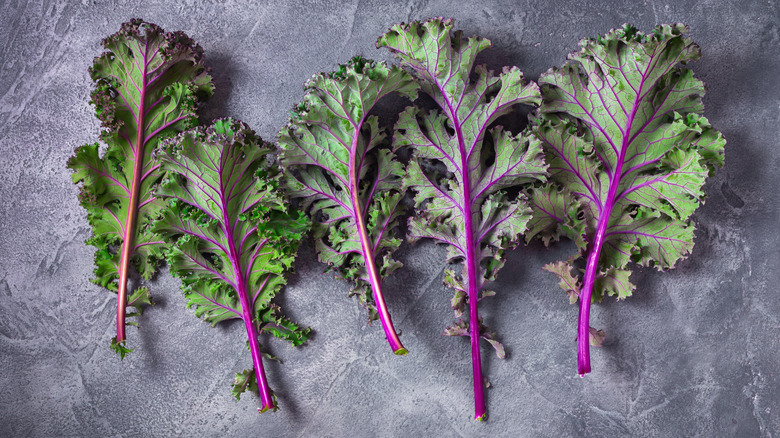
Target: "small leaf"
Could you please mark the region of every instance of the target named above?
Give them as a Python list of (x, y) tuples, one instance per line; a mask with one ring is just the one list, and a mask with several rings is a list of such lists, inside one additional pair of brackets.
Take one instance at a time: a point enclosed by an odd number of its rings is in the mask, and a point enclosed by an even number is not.
[(456, 321), (453, 325), (446, 328), (443, 334), (447, 336), (469, 336), (468, 327), (468, 322), (462, 319)]
[(589, 342), (591, 346), (598, 347), (602, 347), (606, 334), (603, 330), (599, 330), (592, 328), (594, 327), (589, 327)]
[(480, 300), (486, 298), (486, 297), (495, 296), (496, 294), (496, 292), (491, 290), (482, 290), (480, 297)]
[(570, 260), (568, 261), (560, 261), (551, 263), (544, 266), (543, 269), (554, 274), (558, 275), (560, 279), (559, 284), (560, 288), (565, 291), (569, 299), (571, 305), (575, 303), (579, 300), (580, 286), (581, 286), (578, 281), (572, 274), (573, 267)]
[[(610, 268), (597, 276), (594, 287), (596, 291), (600, 291), (609, 296), (614, 296), (619, 300), (624, 299), (631, 295), (636, 288), (629, 280), (631, 273), (629, 270), (622, 270), (614, 268)], [(597, 294), (593, 293), (594, 301), (601, 301), (602, 295), (597, 298)]]
[(499, 359), (503, 359), (507, 356), (506, 355), (503, 345), (498, 341), (490, 337), (483, 335), (482, 334), (482, 338), (488, 341), (495, 350), (496, 354)]
[(115, 337), (112, 340), (110, 347), (113, 351), (119, 355), (122, 360), (124, 359), (126, 355), (133, 351), (135, 349), (130, 349), (126, 347), (124, 341), (120, 342), (119, 343)]
[(232, 394), (238, 401), (244, 392), (249, 391), (257, 395), (259, 392), (253, 368), (236, 374), (232, 387)]
[(134, 290), (132, 294), (128, 297), (127, 304), (128, 307), (135, 307), (139, 316), (141, 315), (143, 307), (141, 306), (150, 306), (154, 304), (152, 300), (149, 292), (148, 287), (139, 287)]

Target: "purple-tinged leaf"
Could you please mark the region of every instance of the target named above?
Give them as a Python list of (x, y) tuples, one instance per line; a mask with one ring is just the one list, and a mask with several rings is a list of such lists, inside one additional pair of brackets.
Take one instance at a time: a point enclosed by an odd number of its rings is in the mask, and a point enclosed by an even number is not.
[(589, 344), (595, 347), (602, 347), (604, 340), (606, 338), (606, 334), (603, 330), (599, 330), (592, 328), (594, 327), (589, 327)]
[(693, 72), (678, 65), (700, 58), (699, 48), (686, 37), (687, 27), (677, 24), (659, 26), (648, 36), (627, 25), (602, 37), (582, 41), (580, 51), (569, 55), (570, 61), (560, 68), (553, 68), (540, 78), (543, 100), (535, 130), (543, 142), (550, 166), (551, 185), (532, 191), (534, 217), (528, 239), (538, 234), (547, 244), (561, 235), (573, 238), (586, 262), (582, 281), (572, 276), (572, 261), (547, 266), (561, 278), (561, 286), (571, 295), (575, 285), (580, 301), (578, 332), (578, 370), (581, 376), (591, 371), (588, 343), (600, 344), (604, 334), (589, 327), (590, 304), (610, 294), (620, 299), (630, 296), (635, 288), (629, 281), (630, 271), (624, 268), (632, 261), (644, 266), (652, 264), (660, 270), (670, 268), (692, 251), (694, 226), (689, 217), (704, 200), (702, 187), (707, 176), (723, 164), (725, 140), (701, 115), (704, 84), (693, 76)]
[(345, 279), (356, 282), (350, 295), (356, 295), (369, 310), (369, 319), (379, 318), (390, 346), (398, 355), (407, 354), (394, 328), (382, 292), (382, 279), (402, 265), (390, 257), (402, 242), (392, 234), (403, 211), (401, 183), (403, 167), (390, 150), (382, 147), (385, 135), (379, 128), (377, 116), (367, 116), (378, 101), (393, 91), (410, 98), (416, 95), (417, 87), (410, 75), (397, 67), (356, 57), (331, 74), (316, 74), (305, 84), (306, 94), (302, 103), (294, 109), (292, 119), (279, 134), (278, 143), (282, 165), (288, 170), (292, 198), (299, 198), (308, 209), (315, 223), (313, 227), (316, 247), (321, 261), (328, 264)]
[(184, 293), (190, 307), (195, 307), (195, 315), (214, 325), (227, 319), (241, 319), (245, 326), (254, 369), (237, 374), (232, 393), (238, 398), (243, 390), (250, 389), (259, 392), (262, 402), (261, 412), (276, 408), (275, 400), (266, 378), (258, 336), (264, 332), (287, 340), (296, 345), (302, 344), (308, 337), (310, 330), (301, 328), (282, 315), (279, 308), (270, 302), (286, 283), (285, 274), (291, 269), (299, 242), (308, 229), (309, 222), (303, 215), (288, 214), (285, 200), (278, 189), (280, 173), (278, 168), (266, 160), (272, 149), (242, 123), (228, 119), (216, 121), (212, 127), (190, 130), (163, 144), (158, 160), (167, 176), (155, 194), (169, 200), (153, 230), (171, 243), (167, 256), (171, 272), (182, 279)]
[(511, 195), (509, 190), (536, 181), (545, 181), (546, 171), (540, 141), (532, 135), (511, 133), (493, 124), (497, 118), (510, 112), (515, 104), (538, 105), (540, 98), (538, 86), (526, 81), (519, 69), (512, 67), (495, 74), (483, 65), (473, 66), (476, 55), (490, 46), (490, 41), (481, 37), (463, 38), (461, 31), (453, 32), (453, 20), (436, 18), (423, 23), (415, 22), (394, 26), (376, 42), (378, 47), (387, 47), (418, 80), (421, 89), (438, 104), (439, 110), (425, 111), (417, 107), (409, 107), (400, 116), (395, 128), (394, 148), (408, 147), (414, 150), (403, 184), (414, 190), (417, 215), (409, 220), (409, 240), (428, 238), (447, 245), (447, 261), (464, 264), (460, 275), (451, 270), (445, 270), (445, 283), (456, 290), (451, 306), (459, 317), (468, 305), (470, 319), (460, 321), (447, 332), (470, 336), (472, 354), (475, 420), (486, 419), (479, 339), (484, 338), (495, 347), (499, 357), (504, 356), (503, 349), (489, 330), (482, 325), (477, 309), (480, 292), (487, 281), (493, 280), (504, 263), (504, 251), (517, 245), (532, 215), (524, 195)]
[(576, 303), (579, 298), (580, 290), (581, 286), (578, 279), (572, 274), (574, 268), (571, 260), (550, 263), (544, 266), (543, 269), (559, 276), (560, 280), (559, 285), (565, 292), (569, 299), (571, 304)]

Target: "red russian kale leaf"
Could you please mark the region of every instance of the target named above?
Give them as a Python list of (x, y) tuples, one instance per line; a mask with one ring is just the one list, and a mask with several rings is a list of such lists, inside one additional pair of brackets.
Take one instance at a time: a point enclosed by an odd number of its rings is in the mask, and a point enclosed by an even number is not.
[(254, 368), (237, 374), (233, 391), (237, 399), (246, 388), (258, 392), (262, 401), (261, 412), (277, 407), (264, 372), (258, 336), (263, 333), (268, 333), (300, 346), (308, 337), (310, 330), (300, 328), (282, 315), (279, 307), (271, 302), (286, 282), (285, 275), (291, 268), (299, 242), (308, 230), (309, 223), (304, 215), (288, 214), (285, 200), (279, 190), (280, 169), (266, 160), (272, 146), (264, 142), (242, 123), (227, 119), (216, 121), (212, 127), (193, 129), (162, 145), (159, 162), (167, 176), (155, 194), (169, 199), (160, 219), (153, 230), (171, 243), (167, 258), (172, 273), (181, 278), (189, 307), (195, 307), (195, 314), (214, 325), (223, 320), (240, 319), (244, 321)]
[[(547, 244), (563, 235), (574, 239), (580, 254), (567, 261), (548, 265), (544, 268), (561, 276), (560, 284), (573, 302), (580, 300), (578, 335), (578, 371), (582, 376), (590, 371), (589, 343), (600, 344), (604, 334), (589, 327), (590, 304), (608, 295), (622, 299), (630, 295), (635, 288), (629, 281), (630, 271), (625, 268), (630, 261), (645, 266), (651, 263), (660, 270), (671, 268), (692, 251), (694, 226), (689, 217), (704, 199), (702, 187), (707, 176), (723, 164), (725, 140), (701, 115), (704, 84), (693, 76), (692, 71), (678, 66), (701, 57), (699, 47), (686, 37), (687, 27), (677, 24), (660, 26), (646, 36), (629, 25), (596, 39), (582, 40), (580, 51), (571, 54), (564, 67), (551, 69), (540, 78), (543, 99), (535, 131), (543, 142), (550, 166), (551, 185), (533, 191), (534, 216), (527, 239), (539, 234)], [(585, 258), (584, 277), (572, 273), (578, 258)]]
[[(213, 85), (203, 63), (202, 49), (182, 32), (166, 33), (156, 25), (134, 19), (122, 25), (121, 30), (103, 41), (106, 52), (96, 58), (90, 72), (96, 88), (91, 95), (96, 114), (103, 126), (101, 138), (107, 146), (101, 157), (99, 143), (80, 146), (68, 163), (75, 183), (83, 182), (79, 198), (82, 206), (87, 210), (94, 236), (86, 242), (96, 247), (95, 260), (95, 283), (118, 293), (117, 312), (117, 331), (111, 347), (123, 357), (131, 350), (125, 347), (125, 317), (139, 315), (143, 304), (150, 304), (148, 289), (142, 286), (128, 292), (129, 267), (131, 262), (144, 281), (150, 279), (162, 257), (163, 243), (149, 230), (151, 222), (158, 214), (163, 204), (152, 193), (162, 174), (150, 158), (151, 152), (162, 137), (169, 137), (197, 124), (196, 109), (197, 101), (212, 95)], [(136, 307), (136, 312), (126, 314), (126, 306)]]
[(316, 74), (305, 84), (306, 94), (303, 101), (294, 109), (291, 120), (279, 134), (278, 141), (281, 162), (288, 172), (291, 197), (300, 198), (315, 221), (313, 228), (316, 246), (320, 260), (328, 264), (345, 279), (355, 282), (353, 292), (369, 310), (369, 319), (379, 318), (390, 346), (396, 354), (407, 354), (392, 324), (382, 291), (382, 278), (402, 265), (391, 257), (402, 241), (393, 235), (399, 216), (403, 213), (401, 183), (403, 168), (389, 149), (382, 147), (386, 135), (378, 126), (378, 118), (367, 115), (382, 97), (394, 92), (413, 98), (416, 94), (417, 86), (409, 74), (397, 67), (356, 57), (330, 74)]
[(418, 80), (421, 89), (438, 104), (440, 109), (428, 112), (416, 107), (409, 107), (401, 115), (395, 127), (394, 147), (410, 147), (414, 151), (403, 184), (414, 190), (417, 215), (409, 220), (409, 239), (429, 238), (448, 245), (448, 261), (463, 263), (462, 273), (445, 270), (445, 283), (457, 290), (451, 304), (459, 317), (468, 304), (468, 321), (460, 320), (444, 334), (470, 336), (473, 364), (473, 381), (475, 397), (475, 418), (482, 421), (486, 414), (484, 401), (479, 339), (484, 338), (495, 346), (499, 357), (503, 357), (503, 348), (483, 324), (477, 310), (477, 300), (494, 293), (482, 290), (486, 282), (493, 280), (504, 263), (504, 252), (517, 244), (532, 214), (526, 198), (511, 191), (532, 181), (545, 181), (546, 169), (539, 140), (528, 134), (514, 135), (493, 123), (497, 118), (510, 112), (515, 104), (538, 105), (540, 98), (538, 86), (527, 82), (517, 67), (505, 68), (498, 76), (483, 65), (474, 66), (475, 57), (490, 45), (490, 41), (481, 37), (464, 38), (460, 31), (452, 32), (453, 21), (438, 18), (423, 22), (395, 25), (377, 41), (377, 47), (388, 47)]

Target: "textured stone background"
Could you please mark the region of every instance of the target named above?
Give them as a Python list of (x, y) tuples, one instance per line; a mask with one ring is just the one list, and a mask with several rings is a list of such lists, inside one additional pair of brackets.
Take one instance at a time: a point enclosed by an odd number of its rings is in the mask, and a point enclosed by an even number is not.
[[(483, 1), (479, 6), (440, 1), (315, 1), (284, 5), (225, 0), (166, 3), (31, 0), (0, 2), (0, 435), (9, 437), (96, 436), (551, 436), (780, 436), (780, 329), (778, 213), (780, 185), (779, 9), (773, 0), (751, 1), (706, 0), (683, 3), (628, 0)], [(481, 57), (490, 66), (516, 64), (534, 81), (547, 68), (561, 63), (580, 39), (631, 22), (646, 31), (658, 23), (681, 21), (689, 24), (705, 56), (692, 67), (707, 84), (706, 116), (728, 138), (727, 166), (706, 184), (710, 198), (694, 217), (698, 225), (694, 255), (670, 273), (636, 269), (637, 295), (619, 305), (612, 300), (594, 308), (593, 321), (609, 333), (608, 345), (594, 352), (594, 372), (583, 380), (576, 376), (576, 312), (541, 265), (572, 253), (570, 242), (548, 250), (535, 243), (513, 252), (495, 287), (499, 295), (482, 303), (485, 321), (500, 333), (510, 355), (504, 362), (483, 348), (484, 366), (493, 386), (488, 392), (489, 422), (473, 423), (468, 342), (439, 335), (452, 318), (448, 303), (451, 294), (442, 286), (443, 250), (428, 243), (403, 247), (399, 257), (407, 266), (386, 283), (389, 303), (410, 355), (393, 357), (377, 325), (369, 327), (358, 304), (346, 297), (347, 285), (324, 274), (307, 241), (283, 301), (292, 317), (315, 328), (317, 334), (307, 346), (296, 349), (272, 341), (271, 349), (285, 364), (270, 364), (269, 378), (280, 397), (280, 411), (258, 416), (256, 398), (235, 401), (228, 392), (232, 374), (251, 365), (240, 324), (213, 329), (186, 310), (177, 282), (163, 270), (151, 286), (159, 304), (143, 315), (140, 332), (131, 328), (129, 343), (138, 349), (122, 363), (109, 349), (116, 298), (90, 282), (93, 249), (82, 244), (90, 232), (64, 163), (76, 145), (96, 140), (99, 126), (87, 101), (91, 86), (87, 71), (102, 39), (130, 17), (141, 17), (171, 30), (184, 30), (203, 46), (218, 88), (215, 97), (202, 108), (204, 120), (226, 115), (241, 118), (270, 140), (286, 119), (288, 109), (302, 97), (302, 83), (314, 72), (330, 70), (356, 53), (387, 60), (387, 52), (374, 49), (374, 41), (391, 23), (450, 15), (466, 33), (490, 37), (495, 47)]]

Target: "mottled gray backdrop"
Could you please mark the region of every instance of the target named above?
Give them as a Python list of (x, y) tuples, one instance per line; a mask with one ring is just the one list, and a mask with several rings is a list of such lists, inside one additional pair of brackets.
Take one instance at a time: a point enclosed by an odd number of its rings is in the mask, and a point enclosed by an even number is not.
[[(682, 3), (643, 0), (519, 1), (448, 2), (322, 1), (259, 4), (234, 0), (173, 2), (20, 0), (0, 2), (0, 435), (12, 437), (184, 436), (345, 437), (396, 436), (629, 436), (768, 437), (780, 435), (780, 273), (778, 232), (780, 180), (780, 91), (779, 9), (774, 0), (751, 1), (705, 0)], [(252, 395), (238, 402), (229, 395), (232, 374), (252, 365), (240, 323), (212, 329), (186, 309), (176, 281), (164, 269), (150, 285), (157, 302), (128, 334), (136, 351), (122, 362), (108, 347), (113, 331), (115, 296), (90, 283), (93, 249), (83, 244), (90, 231), (64, 163), (78, 144), (96, 141), (100, 127), (87, 100), (92, 86), (86, 70), (101, 51), (100, 40), (129, 18), (140, 17), (171, 30), (184, 30), (203, 46), (218, 89), (201, 111), (204, 120), (226, 115), (242, 119), (270, 140), (302, 96), (302, 84), (312, 73), (331, 70), (355, 54), (388, 60), (388, 52), (374, 49), (375, 39), (393, 23), (442, 15), (456, 18), (459, 29), (490, 38), (495, 46), (480, 57), (492, 67), (516, 64), (533, 80), (576, 48), (578, 40), (630, 22), (647, 32), (656, 24), (680, 21), (689, 25), (705, 56), (692, 67), (707, 84), (706, 115), (728, 140), (726, 167), (707, 183), (708, 201), (694, 216), (697, 226), (694, 254), (672, 271), (635, 270), (636, 296), (595, 306), (592, 323), (608, 332), (607, 346), (593, 352), (594, 372), (581, 380), (576, 373), (576, 307), (569, 305), (554, 276), (540, 269), (545, 263), (567, 257), (574, 249), (569, 241), (549, 250), (536, 243), (513, 251), (494, 288), (499, 295), (481, 302), (482, 315), (507, 346), (508, 358), (502, 361), (483, 347), (484, 367), (493, 387), (488, 390), (489, 422), (480, 425), (472, 420), (471, 363), (466, 339), (440, 336), (452, 319), (450, 293), (442, 284), (444, 250), (429, 243), (403, 247), (398, 256), (407, 266), (387, 281), (389, 305), (410, 355), (393, 357), (378, 325), (367, 326), (365, 312), (347, 296), (348, 285), (324, 273), (307, 240), (282, 303), (295, 319), (314, 328), (316, 336), (302, 349), (271, 341), (270, 348), (284, 363), (269, 363), (269, 380), (280, 397), (278, 413), (258, 415)]]

